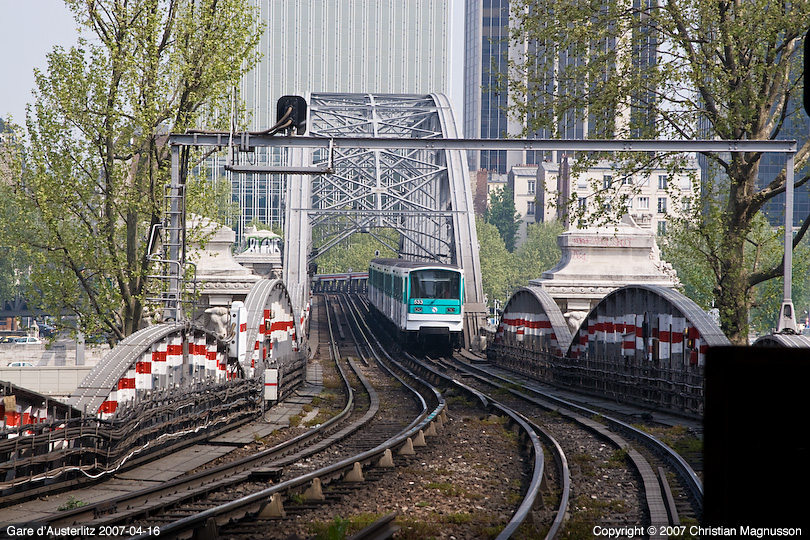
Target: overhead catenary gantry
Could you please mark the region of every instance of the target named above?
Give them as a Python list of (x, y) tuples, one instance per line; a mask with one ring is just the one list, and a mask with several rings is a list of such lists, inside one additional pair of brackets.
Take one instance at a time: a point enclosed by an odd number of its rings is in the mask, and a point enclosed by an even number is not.
[[(248, 166), (249, 172), (273, 174), (288, 173), (284, 203), (285, 217), (284, 280), (297, 312), (304, 309), (309, 291), (308, 274), (317, 258), (355, 233), (378, 234), (383, 242), (389, 240), (380, 232), (385, 229), (396, 231), (399, 236), (394, 247), (401, 257), (412, 260), (432, 260), (460, 265), (465, 271), (466, 346), (470, 346), (483, 322), (485, 310), (471, 193), (465, 156), (466, 150), (499, 150), (593, 152), (773, 152), (786, 154), (787, 190), (786, 221), (792, 223), (793, 166), (796, 141), (739, 141), (464, 139), (458, 137), (449, 102), (444, 95), (390, 95), (321, 93), (308, 96), (308, 136), (274, 136), (261, 133), (192, 133), (170, 136), (175, 158), (182, 146), (231, 147), (248, 154), (261, 147), (278, 147), (284, 155), (284, 167)], [(796, 326), (790, 296), (790, 234), (785, 237), (786, 278), (784, 301), (780, 316), (780, 328)], [(182, 264), (167, 265), (168, 270), (179, 273), (171, 280), (166, 309), (180, 288)], [(178, 161), (173, 161), (172, 190), (182, 191)]]
[[(449, 101), (442, 95), (392, 95), (319, 93), (309, 95), (307, 128), (312, 136), (341, 142), (313, 152), (292, 150), (293, 167), (311, 166), (329, 168), (331, 173), (308, 177), (293, 175), (288, 179), (285, 218), (285, 233), (288, 239), (302, 239), (285, 243), (284, 278), (291, 293), (303, 306), (308, 289), (308, 272), (318, 258), (354, 234), (364, 233), (373, 235), (404, 259), (456, 264), (465, 271), (465, 333), (468, 346), (481, 327), (486, 314), (471, 191), (465, 157), (462, 151), (451, 151), (423, 146), (417, 148), (348, 146), (341, 143), (359, 138), (383, 142), (410, 139), (426, 141), (458, 137)], [(392, 230), (395, 237), (385, 236)]]

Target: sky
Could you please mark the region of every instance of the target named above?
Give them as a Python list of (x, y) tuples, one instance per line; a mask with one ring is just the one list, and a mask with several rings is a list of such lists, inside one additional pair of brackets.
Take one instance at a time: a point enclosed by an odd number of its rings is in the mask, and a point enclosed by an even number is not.
[(33, 68), (44, 70), (47, 66), (47, 54), (57, 45), (68, 47), (76, 43), (78, 36), (75, 22), (62, 0), (0, 0), (0, 63), (0, 117), (4, 118), (12, 117), (17, 124), (24, 124), (26, 103), (32, 102), (31, 90), (35, 87)]
[[(56, 46), (69, 47), (77, 42), (78, 35), (77, 26), (63, 0), (0, 0), (0, 118), (8, 119), (10, 115), (16, 124), (25, 125), (25, 105), (33, 101), (31, 91), (35, 87), (34, 68), (44, 70), (47, 66), (47, 55)], [(463, 50), (457, 46), (450, 56), (456, 68), (451, 78), (455, 81), (461, 81), (463, 74), (460, 70), (463, 63)], [(454, 29), (463, 30), (463, 0), (451, 0), (455, 17)], [(462, 84), (449, 89), (457, 112), (457, 122), (461, 122)], [(462, 44), (463, 40), (455, 39), (456, 44)]]

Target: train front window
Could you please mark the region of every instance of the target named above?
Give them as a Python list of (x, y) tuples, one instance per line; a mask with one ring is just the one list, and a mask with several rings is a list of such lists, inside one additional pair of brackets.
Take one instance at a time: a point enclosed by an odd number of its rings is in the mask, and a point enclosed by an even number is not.
[(456, 300), (460, 299), (460, 275), (455, 272), (444, 270), (419, 270), (411, 273), (411, 297), (423, 299), (451, 299)]

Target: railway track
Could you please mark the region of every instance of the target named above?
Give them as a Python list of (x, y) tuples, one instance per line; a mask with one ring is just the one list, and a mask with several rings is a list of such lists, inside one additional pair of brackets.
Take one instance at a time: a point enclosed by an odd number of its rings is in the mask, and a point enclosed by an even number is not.
[[(332, 336), (325, 345), (342, 377), (346, 404), (340, 414), (301, 435), (262, 452), (192, 474), (150, 489), (54, 515), (46, 524), (56, 528), (85, 526), (111, 537), (151, 538), (158, 530), (164, 538), (256, 537), (257, 530), (274, 531), (265, 538), (285, 538), (326, 514), (334, 527), (346, 525), (339, 517), (376, 501), (399, 500), (397, 494), (405, 493), (408, 502), (361, 516), (351, 524), (356, 529), (368, 524), (359, 534), (389, 535), (399, 527), (420, 531), (432, 526), (442, 530), (455, 527), (457, 537), (477, 538), (483, 535), (506, 539), (541, 514), (551, 539), (560, 528), (568, 503), (567, 462), (557, 443), (532, 422), (466, 385), (447, 380), (439, 385), (452, 401), (453, 412), (449, 415), (444, 394), (422, 376), (433, 378), (432, 372), (418, 362), (385, 357), (383, 345), (372, 342), (362, 319), (363, 304), (343, 297), (333, 297), (323, 304)], [(497, 497), (508, 479), (509, 497)], [(540, 487), (543, 478), (551, 487), (543, 492)], [(487, 523), (477, 523), (483, 515)]]
[[(278, 539), (301, 529), (285, 526), (291, 522), (300, 522), (302, 516), (308, 516), (307, 521), (315, 520), (314, 514), (325, 512), (336, 520), (333, 526), (339, 526), (341, 511), (347, 504), (356, 508), (368, 502), (370, 490), (376, 500), (391, 500), (389, 488), (399, 492), (407, 491), (422, 475), (413, 475), (408, 469), (427, 466), (427, 458), (430, 451), (419, 447), (425, 444), (434, 452), (447, 452), (431, 438), (450, 420), (443, 395), (407, 367), (393, 359), (381, 357), (384, 347), (366, 342), (367, 332), (355, 309), (344, 297), (328, 301), (329, 313), (350, 317), (338, 325), (331, 325), (338, 337), (332, 341), (337, 355), (356, 354), (359, 361), (351, 363), (360, 368), (355, 372), (359, 378), (363, 372), (378, 385), (380, 370), (386, 371), (384, 379), (406, 387), (412, 386), (419, 389), (417, 402), (427, 404), (422, 413), (406, 426), (401, 407), (394, 407), (395, 419), (386, 423), (400, 426), (400, 432), (375, 447), (351, 456), (337, 464), (323, 466), (319, 459), (310, 464), (299, 464), (299, 468), (316, 468), (302, 476), (284, 480), (261, 493), (246, 497), (242, 501), (226, 504), (254, 504), (270, 495), (273, 511), (259, 510), (244, 519), (228, 518), (231, 523), (217, 530), (230, 538), (255, 537), (256, 531), (272, 529)], [(525, 455), (530, 478), (519, 501), (514, 501), (508, 517), (496, 525), (498, 532), (493, 537), (508, 538), (520, 527), (536, 503), (543, 469), (543, 453), (536, 432), (519, 416), (512, 414), (508, 422), (515, 422), (517, 436), (529, 450)], [(466, 421), (478, 423), (483, 412), (474, 405), (454, 408), (452, 423), (464, 430)], [(203, 519), (210, 527), (214, 527), (212, 520), (221, 522), (225, 518), (213, 516), (218, 510), (194, 517), (199, 524)], [(476, 393), (462, 386), (456, 386), (454, 392), (469, 392), (469, 399), (475, 399)], [(413, 523), (399, 519), (388, 531), (400, 526), (413, 527)], [(494, 431), (501, 425), (500, 421), (484, 424)], [(175, 531), (170, 525), (161, 530), (172, 535)], [(308, 486), (304, 492), (294, 490), (296, 486)], [(385, 473), (392, 465), (400, 472)], [(342, 454), (344, 449), (331, 448), (331, 452)], [(335, 480), (326, 488), (324, 478)], [(523, 461), (515, 448), (515, 461)], [(355, 443), (344, 445), (356, 451)], [(403, 513), (416, 509), (405, 507)], [(387, 483), (389, 487), (383, 488), (378, 484)]]
[(681, 524), (697, 524), (702, 512), (702, 487), (699, 477), (683, 458), (655, 437), (623, 421), (543, 392), (527, 381), (516, 382), (486, 368), (457, 358), (449, 359), (411, 358), (412, 362), (422, 365), (423, 375), (436, 385), (441, 378), (462, 381), (478, 391), (486, 399), (508, 405), (546, 428), (547, 435), (560, 440), (574, 471), (571, 519), (564, 525), (567, 532), (577, 535), (593, 533), (593, 526), (612, 527), (616, 530), (636, 522), (652, 538), (665, 538)]
[[(555, 538), (560, 532), (568, 508), (570, 491), (570, 473), (567, 461), (560, 445), (549, 432), (511, 408), (490, 398), (483, 393), (456, 380), (442, 376), (429, 365), (429, 359), (419, 360), (407, 354), (399, 356), (401, 364), (450, 394), (463, 393), (467, 398), (475, 401), (480, 409), (504, 419), (506, 425), (514, 427), (520, 435), (526, 452), (532, 461), (530, 477), (523, 480), (520, 491), (521, 497), (510, 519), (496, 537), (502, 539), (510, 538), (519, 532), (537, 538)], [(359, 315), (362, 311), (367, 318), (370, 312), (365, 298), (352, 297), (353, 311)]]
[[(568, 426), (573, 423), (582, 427), (614, 447), (613, 457), (620, 457), (632, 464), (641, 480), (641, 485), (644, 495), (640, 502), (646, 509), (643, 525), (666, 531), (668, 527), (686, 524), (697, 524), (702, 513), (703, 490), (701, 481), (688, 462), (664, 443), (645, 431), (607, 415), (560, 398), (543, 391), (524, 381), (520, 384), (480, 365), (474, 365), (455, 357), (436, 363), (447, 373), (462, 377), (474, 386), (492, 388), (503, 399), (524, 411), (531, 417), (541, 419), (552, 430), (551, 424), (562, 425), (558, 418), (563, 418)], [(618, 519), (616, 526), (628, 523), (626, 516)]]

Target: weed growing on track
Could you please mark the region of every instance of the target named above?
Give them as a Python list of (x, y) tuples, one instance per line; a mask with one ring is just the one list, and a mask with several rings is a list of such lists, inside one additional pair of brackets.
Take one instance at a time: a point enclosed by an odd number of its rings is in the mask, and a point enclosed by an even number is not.
[(621, 448), (616, 450), (615, 450), (608, 460), (607, 467), (624, 467), (628, 462), (628, 450), (625, 448)]
[(341, 379), (335, 374), (323, 374), (322, 386), (326, 389), (334, 390), (343, 388), (343, 383)]
[[(319, 530), (315, 533), (315, 537), (319, 540), (342, 540), (346, 538), (349, 527), (352, 522), (348, 519), (344, 519), (339, 516), (335, 516), (333, 521), (325, 524), (313, 524), (313, 526), (318, 525)], [(325, 525), (325, 528), (320, 527)]]
[(58, 511), (62, 511), (75, 509), (87, 505), (87, 503), (77, 499), (71, 494), (66, 502), (57, 508)]
[(574, 510), (571, 515), (562, 531), (560, 538), (567, 540), (591, 540), (593, 537), (593, 531), (594, 525), (599, 523), (612, 514), (625, 513), (628, 509), (623, 501), (617, 500), (613, 500), (603, 501), (591, 499), (585, 496), (578, 496), (573, 505)]
[(312, 522), (309, 527), (311, 534), (318, 540), (343, 540), (348, 536), (361, 530), (381, 518), (384, 514), (372, 514), (364, 513), (348, 518), (343, 518), (339, 516), (335, 516), (332, 521), (320, 521)]
[(680, 425), (669, 427), (655, 427), (643, 425), (633, 425), (638, 429), (642, 430), (654, 436), (681, 455), (695, 454), (699, 454), (703, 452), (703, 441), (694, 435), (687, 427)]
[(475, 408), (476, 404), (465, 396), (461, 395), (457, 395), (453, 396), (448, 396), (446, 399), (448, 406), (455, 405), (467, 408)]
[(581, 473), (586, 476), (596, 476), (595, 458), (591, 455), (582, 453), (583, 454), (577, 454), (571, 457), (570, 462), (574, 465), (578, 466)]

